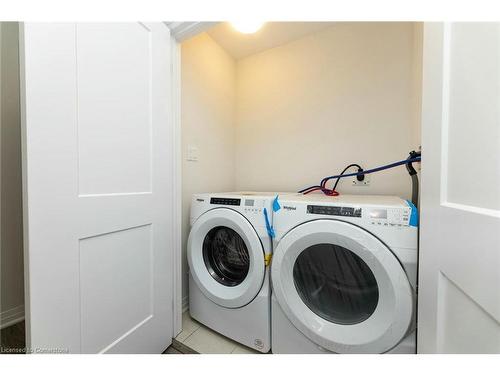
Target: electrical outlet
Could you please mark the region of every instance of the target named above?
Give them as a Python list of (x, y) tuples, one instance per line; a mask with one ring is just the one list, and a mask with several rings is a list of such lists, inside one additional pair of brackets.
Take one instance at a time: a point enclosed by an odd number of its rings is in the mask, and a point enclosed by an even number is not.
[(352, 180), (352, 186), (370, 186), (370, 175), (365, 173), (363, 181), (358, 181), (356, 177), (354, 176)]
[(191, 146), (190, 144), (187, 149), (187, 161), (198, 161), (198, 148), (195, 146)]

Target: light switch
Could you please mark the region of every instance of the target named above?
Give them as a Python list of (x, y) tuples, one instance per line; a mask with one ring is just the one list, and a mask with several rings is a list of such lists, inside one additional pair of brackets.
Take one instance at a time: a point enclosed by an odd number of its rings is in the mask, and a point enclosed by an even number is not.
[(195, 146), (189, 145), (187, 149), (187, 161), (198, 161), (198, 148)]

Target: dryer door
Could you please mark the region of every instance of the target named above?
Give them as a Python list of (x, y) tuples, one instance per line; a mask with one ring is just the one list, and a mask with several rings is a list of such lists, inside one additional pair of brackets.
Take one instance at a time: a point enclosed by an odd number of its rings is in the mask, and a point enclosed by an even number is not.
[(282, 238), (274, 252), (271, 271), (272, 275), (273, 291), (282, 309), (293, 324), (306, 336), (318, 345), (336, 353), (383, 353), (396, 345), (403, 339), (411, 324), (413, 313), (413, 292), (406, 274), (394, 254), (378, 239), (363, 229), (348, 223), (332, 220), (315, 220), (295, 227)]
[(265, 270), (264, 250), (261, 242), (254, 228), (244, 216), (233, 210), (225, 208), (217, 208), (207, 212), (199, 217), (192, 227), (188, 241), (187, 256), (191, 274), (196, 284), (207, 298), (224, 307), (233, 308), (241, 307), (252, 301), (260, 291), (264, 280)]

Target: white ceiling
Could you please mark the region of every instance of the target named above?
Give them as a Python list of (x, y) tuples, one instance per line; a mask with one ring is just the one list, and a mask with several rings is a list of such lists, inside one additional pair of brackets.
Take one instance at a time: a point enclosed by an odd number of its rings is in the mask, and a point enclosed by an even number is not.
[(218, 24), (206, 32), (235, 59), (240, 59), (267, 49), (279, 46), (304, 36), (332, 26), (335, 22), (271, 22), (265, 23), (261, 29), (253, 34), (244, 34), (234, 30), (228, 22), (224, 22)]

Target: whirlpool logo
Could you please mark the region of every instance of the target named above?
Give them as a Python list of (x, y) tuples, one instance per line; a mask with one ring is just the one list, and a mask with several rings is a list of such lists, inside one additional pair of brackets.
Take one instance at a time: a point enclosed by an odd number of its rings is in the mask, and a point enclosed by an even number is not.
[(283, 205), (285, 206), (281, 207), (285, 210), (292, 211), (294, 211), (298, 208), (296, 207)]

